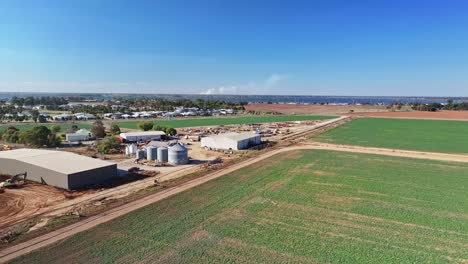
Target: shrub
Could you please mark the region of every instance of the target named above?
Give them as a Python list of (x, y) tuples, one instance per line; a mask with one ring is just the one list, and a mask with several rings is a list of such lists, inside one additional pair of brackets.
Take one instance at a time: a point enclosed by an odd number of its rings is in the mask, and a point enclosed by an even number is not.
[(148, 131), (152, 129), (153, 127), (153, 123), (151, 122), (143, 121), (138, 123), (138, 128), (144, 131)]
[(102, 121), (98, 120), (94, 122), (91, 128), (91, 133), (94, 137), (99, 138), (103, 138), (106, 136), (105, 129), (104, 125), (103, 125)]
[(99, 153), (104, 154), (108, 154), (119, 150), (121, 145), (119, 140), (116, 138), (112, 136), (105, 138), (97, 144), (97, 148)]

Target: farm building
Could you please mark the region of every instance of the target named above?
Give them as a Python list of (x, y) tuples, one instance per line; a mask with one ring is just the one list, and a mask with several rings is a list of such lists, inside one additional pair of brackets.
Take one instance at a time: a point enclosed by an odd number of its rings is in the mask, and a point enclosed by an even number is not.
[(117, 176), (117, 165), (114, 163), (91, 158), (68, 152), (36, 149), (19, 149), (15, 150), (0, 152), (0, 173), (12, 175), (27, 172), (27, 179), (41, 183), (62, 188), (71, 190), (105, 182)]
[(67, 133), (66, 136), (66, 141), (69, 142), (73, 142), (86, 141), (90, 139), (91, 137), (91, 132), (85, 129), (81, 129), (73, 133)]
[(166, 135), (165, 132), (161, 131), (143, 131), (141, 132), (132, 132), (120, 133), (120, 138), (121, 138), (126, 142), (135, 142), (151, 140), (160, 140), (162, 136)]
[(213, 149), (224, 149), (229, 150), (227, 149), (237, 150), (246, 149), (253, 146), (260, 144), (261, 140), (260, 135), (251, 133), (236, 133), (228, 133), (216, 135), (215, 136), (205, 137), (201, 139), (201, 146)]

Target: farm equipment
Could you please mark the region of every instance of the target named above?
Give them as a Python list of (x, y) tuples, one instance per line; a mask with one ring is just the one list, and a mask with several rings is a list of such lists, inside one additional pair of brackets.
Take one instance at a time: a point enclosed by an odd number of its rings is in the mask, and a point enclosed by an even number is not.
[(0, 188), (12, 188), (24, 185), (25, 183), (26, 185), (27, 172), (23, 172), (25, 173), (20, 173), (13, 176), (9, 179), (8, 179), (4, 182), (0, 183)]
[(8, 145), (3, 145), (1, 149), (3, 151), (8, 151), (13, 149)]

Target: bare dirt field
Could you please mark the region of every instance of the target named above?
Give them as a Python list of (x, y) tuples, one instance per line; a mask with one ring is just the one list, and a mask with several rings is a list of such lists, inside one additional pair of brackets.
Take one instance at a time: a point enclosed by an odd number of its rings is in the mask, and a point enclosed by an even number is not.
[(358, 111), (360, 112), (354, 111), (356, 112), (351, 115), (355, 116), (370, 117), (380, 117), (397, 118), (420, 119), (433, 119), (456, 120), (468, 120), (468, 111), (440, 111), (436, 112), (420, 111), (395, 112), (364, 112)]
[(30, 215), (40, 213), (47, 210), (51, 206), (59, 204), (67, 199), (65, 196), (63, 191), (51, 186), (48, 186), (30, 182), (18, 189), (5, 189), (5, 192), (0, 194), (0, 218), (0, 229), (10, 225), (30, 216)]
[(244, 108), (248, 111), (253, 111), (276, 112), (288, 114), (347, 114), (352, 110), (355, 112), (385, 112), (389, 110), (385, 106), (371, 105), (317, 105), (295, 104), (265, 104), (261, 103), (255, 104), (247, 104)]

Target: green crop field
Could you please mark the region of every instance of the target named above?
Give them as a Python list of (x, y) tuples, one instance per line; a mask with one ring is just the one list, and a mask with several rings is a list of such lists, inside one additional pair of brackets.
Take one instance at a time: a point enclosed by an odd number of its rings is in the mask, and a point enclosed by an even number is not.
[(43, 125), (49, 127), (49, 128), (54, 125), (58, 125), (61, 127), (61, 131), (64, 132), (69, 128), (74, 125), (76, 125), (80, 128), (90, 129), (91, 128), (91, 124), (87, 123), (74, 123), (76, 124), (70, 123), (45, 123), (39, 124), (41, 123), (36, 124), (32, 123), (29, 123), (25, 124), (16, 124), (12, 125), (8, 124), (1, 124), (0, 127), (0, 132), (6, 130), (9, 126), (13, 126), (21, 130), (26, 130), (30, 129), (35, 126), (38, 126)]
[(257, 263), (427, 263), (468, 262), (468, 164), (342, 152), (305, 150), (284, 153), (263, 161), (146, 207), (43, 249), (15, 260), (14, 263)]
[(424, 151), (435, 152), (458, 153), (468, 153), (468, 122), (462, 121), (420, 120), (377, 118), (360, 118), (313, 138), (313, 140), (329, 143), (375, 147)]
[[(242, 124), (259, 123), (278, 122), (295, 121), (318, 120), (324, 120), (326, 119), (337, 118), (333, 116), (307, 115), (300, 116), (290, 115), (279, 115), (277, 116), (261, 116), (255, 117), (251, 116), (247, 117), (237, 117), (207, 118), (178, 119), (176, 120), (157, 120), (151, 121), (157, 124), (165, 126), (170, 126), (174, 128), (208, 126), (225, 125)], [(133, 129), (138, 129), (137, 124), (141, 121), (128, 121), (124, 122), (116, 122), (117, 125), (122, 128)]]

